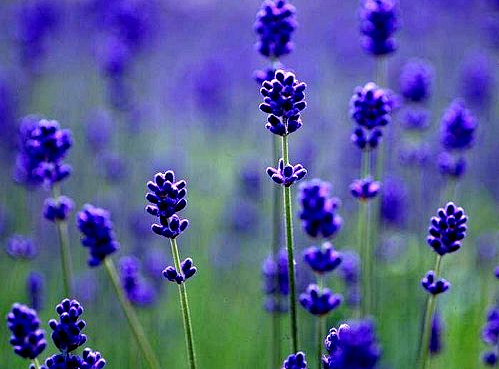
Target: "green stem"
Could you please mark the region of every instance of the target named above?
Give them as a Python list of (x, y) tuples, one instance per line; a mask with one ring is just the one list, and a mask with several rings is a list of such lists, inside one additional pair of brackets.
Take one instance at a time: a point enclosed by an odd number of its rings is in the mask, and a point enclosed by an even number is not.
[[(426, 311), (425, 312), (425, 317), (422, 336), (420, 348), (420, 360), (419, 365), (420, 369), (428, 369), (430, 364), (429, 347), (430, 340), (431, 336), (431, 331), (432, 321), (434, 314), (436, 306), (436, 295), (430, 294), (428, 298)], [(435, 270), (435, 280), (437, 280), (440, 276), (442, 260), (442, 256), (437, 254)]]
[(140, 323), (136, 314), (128, 299), (126, 298), (122, 288), (116, 268), (111, 258), (107, 257), (104, 262), (105, 268), (111, 281), (113, 287), (118, 298), (119, 302), (127, 320), (131, 330), (142, 353), (147, 362), (150, 369), (160, 369), (159, 363), (153, 351), (141, 324)]
[[(369, 203), (361, 200), (359, 203), (359, 222), (358, 226), (361, 263), (362, 292), (361, 309), (361, 315), (366, 317), (370, 312), (370, 278), (371, 278), (369, 264), (373, 261), (369, 259), (370, 251), (369, 253), (370, 245), (370, 232)], [(370, 171), (371, 153), (367, 151), (362, 154), (361, 174), (361, 178), (369, 177)]]
[[(196, 358), (194, 346), (194, 341), (192, 323), (191, 319), (187, 293), (185, 283), (183, 283), (178, 285), (179, 292), (180, 298), (180, 304), (183, 316), (183, 320), (184, 326), (186, 343), (188, 355), (189, 367), (191, 369), (196, 369)], [(176, 239), (170, 239), (172, 253), (174, 260), (175, 267), (177, 271), (181, 271), (181, 264), (180, 257), (177, 244)]]
[[(60, 247), (60, 256), (64, 289), (64, 295), (68, 298), (72, 296), (72, 264), (69, 246), (69, 236), (67, 222), (65, 221), (56, 221), (56, 225), (57, 229)], [(61, 194), (60, 188), (57, 184), (52, 187), (52, 195), (55, 201), (57, 201)]]
[(32, 360), (33, 366), (34, 364), (35, 369), (40, 369), (40, 364), (37, 358), (36, 358)]
[(318, 369), (322, 369), (322, 357), (323, 337), (323, 328), (325, 320), (325, 318), (321, 316), (320, 316), (316, 318), (316, 324), (317, 344), (317, 351)]
[[(294, 353), (298, 352), (298, 335), (297, 312), (296, 300), (295, 279), (294, 248), (292, 213), (291, 191), (289, 186), (283, 186), (284, 200), (285, 223), (286, 227), (286, 241), (288, 257), (288, 271), (290, 294), (289, 292), (290, 323), (291, 351)], [(288, 136), (282, 136), (282, 154), (285, 165), (289, 164), (288, 139)]]

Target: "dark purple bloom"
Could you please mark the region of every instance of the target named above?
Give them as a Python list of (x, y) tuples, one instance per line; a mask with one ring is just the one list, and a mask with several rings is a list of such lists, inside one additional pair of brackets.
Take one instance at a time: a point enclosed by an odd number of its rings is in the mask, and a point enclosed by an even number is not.
[(287, 359), (283, 362), (283, 366), (282, 369), (306, 369), (308, 368), (306, 358), (304, 353), (302, 352), (297, 352), (299, 353), (289, 355)]
[[(75, 355), (67, 354), (60, 354), (54, 355), (46, 360), (44, 365), (41, 366), (41, 369), (102, 369), (106, 365), (106, 361), (102, 357), (100, 353), (96, 351), (92, 351), (90, 348), (85, 348), (82, 353), (82, 357)], [(34, 369), (34, 367), (29, 368)]]
[(417, 108), (411, 107), (403, 110), (402, 115), (402, 125), (405, 129), (413, 131), (421, 131), (427, 129), (430, 125), (430, 115), (428, 110), (421, 108)]
[(386, 91), (372, 82), (368, 82), (364, 87), (357, 87), (350, 101), (350, 115), (357, 124), (369, 130), (380, 127), (386, 126), (391, 120), (390, 114), (392, 110), (392, 106), (390, 98)]
[(460, 178), (465, 174), (467, 166), (467, 162), (464, 156), (454, 155), (448, 152), (443, 152), (438, 155), (437, 162), (439, 170), (442, 175), (451, 177), (456, 178)]
[(365, 129), (359, 126), (355, 128), (351, 136), (351, 141), (358, 147), (362, 150), (371, 150), (376, 148), (381, 140), (383, 134), (380, 128), (376, 128), (369, 130)]
[(348, 325), (341, 325), (339, 330), (332, 329), (325, 341), (327, 350), (329, 355), (323, 358), (323, 365), (324, 369), (374, 369), (381, 356), (381, 349), (377, 341), (373, 323), (369, 320), (349, 322)]
[(294, 165), (294, 166), (290, 164), (284, 165), (284, 160), (281, 158), (278, 163), (278, 168), (269, 167), (266, 169), (267, 173), (275, 183), (288, 187), (300, 180), (307, 174), (307, 170), (300, 164)]
[(85, 348), (82, 353), (82, 360), (81, 369), (103, 369), (106, 364), (106, 362), (102, 357), (99, 351), (93, 351), (89, 348)]
[(32, 259), (38, 254), (38, 250), (33, 240), (29, 238), (22, 235), (14, 235), (7, 240), (6, 253), (14, 259), (20, 259), (27, 260)]
[(405, 208), (406, 210), (407, 192), (404, 182), (396, 177), (389, 177), (384, 180), (383, 191), (381, 201), (381, 216), (387, 223), (394, 224), (403, 224), (406, 219)]
[(478, 108), (488, 108), (493, 96), (495, 84), (494, 77), (494, 71), (488, 58), (482, 54), (477, 54), (472, 57), (464, 66), (462, 70), (461, 83), (462, 93), (467, 102)]
[(277, 63), (276, 67), (269, 67), (263, 70), (255, 70), (253, 73), (253, 78), (257, 83), (260, 87), (265, 81), (269, 81), (269, 82), (273, 80), (275, 76), (275, 72), (279, 69), (284, 69), (284, 68), (281, 63)]
[(498, 359), (498, 354), (493, 351), (486, 351), (482, 356), (482, 360), (485, 365), (490, 366), (496, 366)]
[(96, 207), (90, 204), (85, 204), (81, 211), (77, 215), (77, 224), (80, 231), (83, 235), (82, 242), (83, 246), (89, 248), (90, 256), (87, 263), (92, 267), (100, 265), (107, 256), (115, 252), (119, 248), (119, 244), (115, 237), (109, 212), (101, 208)]
[(187, 203), (185, 198), (186, 194), (186, 184), (185, 180), (175, 181), (175, 173), (171, 170), (164, 173), (157, 173), (153, 181), (147, 182), (147, 187), (151, 192), (147, 193), (146, 198), (152, 205), (146, 206), (146, 211), (152, 215), (158, 217), (160, 224), (152, 224), (152, 231), (157, 234), (169, 238), (175, 238), (183, 232), (188, 227), (188, 220), (179, 218), (175, 213), (184, 209)]
[(260, 106), (260, 110), (269, 115), (267, 121), (266, 128), (276, 135), (285, 136), (294, 132), (302, 126), (302, 122), (300, 118), (300, 112), (306, 108), (305, 96), (304, 91), (306, 87), (305, 83), (298, 81), (293, 73), (279, 70), (275, 72), (275, 78), (270, 81), (264, 81), (260, 91), (264, 101)]
[(197, 272), (197, 268), (195, 267), (191, 258), (187, 258), (180, 264), (181, 271), (179, 272), (172, 266), (167, 266), (163, 272), (163, 276), (167, 279), (172, 282), (176, 282), (178, 284), (183, 284), (186, 280), (190, 278)]
[(449, 289), (451, 285), (448, 281), (442, 278), (437, 280), (435, 279), (435, 275), (434, 271), (428, 271), (425, 277), (421, 280), (421, 284), (424, 289), (430, 294), (435, 295), (443, 293)]
[(287, 250), (284, 248), (279, 251), (276, 261), (271, 255), (267, 257), (262, 265), (262, 274), (264, 282), (264, 292), (268, 295), (277, 294), (285, 296), (289, 295), (288, 263)]
[(60, 196), (56, 199), (52, 198), (47, 198), (44, 203), (43, 208), (43, 212), (44, 218), (50, 221), (55, 222), (60, 221), (64, 221), (68, 218), (69, 214), (74, 208), (74, 202), (68, 197), (64, 196)]
[(132, 256), (125, 256), (120, 259), (119, 264), (119, 269), (121, 281), (121, 284), (125, 292), (128, 299), (134, 304), (140, 306), (147, 306), (155, 301), (156, 294), (154, 288), (140, 275), (140, 261), (136, 258)]
[(49, 326), (53, 331), (51, 336), (54, 343), (59, 350), (65, 354), (74, 350), (85, 343), (87, 339), (86, 335), (81, 333), (86, 325), (85, 321), (81, 320), (80, 317), (83, 313), (83, 308), (78, 301), (74, 300), (64, 299), (56, 307), (56, 311), (59, 316), (59, 321), (52, 319), (49, 322)]
[(355, 284), (359, 281), (360, 273), (360, 259), (358, 255), (355, 251), (347, 251), (342, 253), (342, 262), (339, 269), (339, 273), (342, 279), (348, 284)]
[(393, 52), (396, 48), (396, 43), (393, 37), (394, 32), (398, 29), (398, 12), (396, 0), (362, 0), (362, 4), (360, 10), (360, 30), (362, 34), (362, 45), (365, 51), (374, 55), (384, 55)]
[(342, 257), (340, 253), (335, 250), (331, 242), (325, 242), (321, 247), (313, 246), (306, 249), (303, 254), (304, 261), (308, 264), (313, 271), (320, 274), (330, 272), (336, 269), (340, 265), (342, 261)]
[(254, 29), (260, 39), (256, 45), (257, 50), (264, 56), (273, 59), (278, 58), (291, 52), (294, 46), (290, 39), (297, 26), (295, 18), (295, 8), (285, 0), (265, 0), (262, 5), (256, 16), (256, 20), (254, 24)]
[(475, 118), (460, 100), (454, 100), (446, 111), (441, 122), (441, 143), (446, 150), (462, 150), (470, 148), (474, 142), (475, 132), (478, 124)]
[(31, 308), (39, 312), (42, 309), (43, 305), (45, 285), (45, 280), (43, 274), (33, 271), (29, 273), (26, 281), (26, 285), (29, 298)]
[(466, 226), (467, 218), (462, 207), (457, 207), (454, 203), (450, 202), (446, 204), (445, 208), (439, 208), (436, 217), (432, 217), (427, 241), (429, 246), (435, 250), (439, 255), (443, 255), (457, 251), (461, 246), (461, 240), (463, 240), (466, 235), (467, 226)]
[(353, 196), (359, 200), (364, 201), (375, 198), (378, 194), (381, 188), (380, 182), (374, 181), (372, 177), (365, 177), (367, 178), (354, 180), (350, 186), (350, 191)]
[(431, 87), (433, 80), (433, 69), (431, 65), (425, 61), (413, 60), (404, 65), (400, 77), (400, 89), (401, 93), (406, 100), (414, 102), (420, 102), (425, 100), (431, 95)]
[(301, 206), (301, 210), (299, 215), (304, 229), (307, 234), (313, 238), (320, 236), (327, 238), (332, 237), (341, 228), (342, 222), (342, 218), (336, 213), (341, 203), (339, 199), (330, 195), (331, 185), (318, 179), (301, 184), (298, 198)]
[(10, 343), (13, 347), (16, 354), (24, 358), (33, 359), (37, 357), (46, 347), (46, 342), (43, 330), (40, 329), (40, 321), (35, 310), (31, 309), (25, 305), (15, 303), (7, 316), (7, 327), (12, 333), (10, 339)]
[(436, 355), (441, 352), (442, 348), (442, 338), (443, 324), (441, 316), (438, 312), (434, 314), (432, 321), (430, 341), (429, 343), (430, 347), (429, 348), (431, 355)]
[(494, 275), (498, 280), (499, 278), (499, 266), (496, 266), (494, 270)]
[(320, 289), (316, 284), (312, 284), (307, 287), (306, 291), (299, 296), (299, 300), (302, 306), (313, 315), (322, 316), (327, 314), (331, 311), (337, 308), (341, 303), (343, 299), (341, 295), (337, 294), (333, 294), (330, 289), (326, 288)]

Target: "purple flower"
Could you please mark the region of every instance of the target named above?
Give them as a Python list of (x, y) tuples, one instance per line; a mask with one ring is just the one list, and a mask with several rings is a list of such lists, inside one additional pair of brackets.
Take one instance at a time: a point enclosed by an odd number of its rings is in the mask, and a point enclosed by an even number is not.
[(327, 314), (331, 311), (337, 308), (341, 304), (343, 297), (339, 294), (333, 294), (330, 289), (326, 288), (320, 289), (316, 284), (312, 284), (307, 287), (306, 291), (299, 296), (299, 300), (302, 306), (313, 315), (322, 316)]
[(89, 266), (94, 267), (100, 265), (107, 256), (118, 250), (119, 244), (115, 237), (113, 230), (113, 226), (109, 212), (104, 209), (96, 207), (90, 204), (85, 204), (81, 211), (77, 215), (77, 225), (83, 236), (82, 241), (83, 246), (89, 248), (90, 254), (88, 261)]
[(400, 86), (400, 90), (404, 98), (409, 101), (416, 102), (421, 102), (427, 100), (431, 93), (431, 87), (434, 76), (433, 68), (428, 62), (417, 60), (413, 60), (404, 65), (401, 73), (399, 82)]
[(276, 294), (286, 296), (289, 294), (288, 264), (287, 250), (283, 248), (279, 252), (276, 260), (271, 256), (267, 257), (262, 265), (262, 274), (264, 282), (264, 290), (265, 294), (270, 295)]
[(117, 37), (113, 36), (108, 36), (103, 41), (99, 42), (98, 55), (99, 62), (102, 73), (108, 78), (115, 79), (123, 78), (130, 64), (131, 60), (130, 50), (124, 42)]
[[(58, 354), (48, 358), (45, 362), (40, 369), (102, 369), (106, 365), (106, 361), (101, 356), (100, 352), (94, 351), (88, 348), (85, 348), (82, 353), (81, 357), (76, 355), (68, 354)], [(30, 369), (34, 369), (33, 365)]]
[(493, 308), (488, 311), (487, 317), (487, 321), (482, 331), (482, 338), (485, 343), (489, 344), (494, 346), (498, 344), (499, 340), (499, 309)]
[(386, 126), (391, 120), (390, 114), (392, 110), (392, 106), (390, 98), (386, 91), (379, 87), (373, 82), (369, 82), (363, 87), (357, 87), (350, 101), (350, 116), (357, 124), (369, 130), (380, 127)]
[(482, 360), (485, 365), (490, 366), (496, 366), (496, 365), (498, 361), (498, 354), (493, 351), (486, 351), (482, 356)]
[(341, 277), (345, 282), (347, 284), (355, 284), (359, 281), (360, 273), (360, 259), (358, 254), (354, 251), (347, 251), (342, 253), (342, 262), (339, 268), (339, 273)]
[(193, 276), (197, 272), (197, 268), (195, 267), (191, 258), (188, 258), (181, 262), (180, 269), (182, 270), (178, 271), (172, 266), (167, 266), (163, 272), (163, 276), (171, 282), (175, 282), (180, 285)]
[(15, 303), (7, 316), (7, 327), (12, 333), (10, 339), (10, 343), (13, 347), (16, 354), (24, 358), (30, 359), (34, 359), (46, 348), (46, 342), (43, 330), (40, 329), (40, 321), (35, 310), (31, 309), (25, 305)]
[(427, 244), (436, 252), (440, 255), (443, 255), (457, 251), (461, 246), (461, 240), (463, 240), (466, 235), (467, 226), (466, 226), (467, 218), (462, 207), (457, 207), (454, 203), (450, 202), (446, 204), (445, 208), (439, 208), (437, 212), (437, 216), (431, 218), (431, 223), (429, 229), (429, 235), (427, 239)]
[(300, 118), (300, 112), (306, 108), (305, 96), (304, 91), (306, 87), (305, 83), (298, 81), (293, 73), (277, 70), (274, 79), (270, 81), (264, 81), (260, 91), (264, 101), (260, 106), (260, 110), (269, 115), (267, 121), (266, 128), (276, 135), (285, 136), (294, 132), (302, 126), (302, 122)]
[(366, 52), (377, 56), (392, 53), (396, 48), (396, 44), (393, 35), (398, 28), (398, 12), (396, 0), (363, 0), (359, 13), (361, 22), (360, 26), (360, 30), (362, 34), (362, 46)]
[(299, 353), (289, 355), (287, 359), (283, 362), (283, 365), (281, 369), (306, 369), (308, 368), (306, 358), (304, 353), (302, 352), (297, 352)]
[(463, 176), (466, 172), (467, 164), (465, 157), (460, 155), (454, 155), (448, 152), (443, 152), (438, 155), (437, 162), (439, 170), (442, 175), (451, 177), (455, 178), (459, 178)]
[(376, 148), (381, 140), (383, 134), (380, 128), (376, 128), (369, 130), (365, 129), (359, 126), (355, 128), (351, 136), (351, 140), (356, 146), (362, 150), (371, 150)]
[(278, 62), (276, 67), (272, 66), (267, 68), (263, 70), (255, 70), (253, 73), (253, 78), (257, 83), (260, 86), (266, 81), (270, 82), (274, 79), (275, 73), (278, 69), (284, 69), (283, 65), (279, 63)]
[(320, 274), (329, 272), (333, 271), (340, 265), (342, 261), (342, 257), (340, 253), (335, 250), (331, 242), (325, 242), (321, 247), (313, 246), (309, 247), (303, 252), (303, 256), (304, 260), (310, 267), (313, 271)]
[(26, 285), (29, 298), (31, 308), (37, 311), (41, 310), (43, 306), (44, 295), (45, 285), (45, 280), (43, 274), (33, 271), (29, 273), (26, 281)]
[(38, 253), (38, 249), (32, 239), (22, 235), (14, 235), (7, 240), (6, 251), (8, 255), (14, 259), (18, 259), (25, 260), (33, 259)]
[(436, 355), (441, 352), (442, 348), (442, 338), (443, 324), (441, 316), (436, 312), (433, 317), (432, 322), (431, 331), (431, 335), (429, 344), (430, 346), (429, 348), (431, 355)]
[(405, 129), (413, 131), (422, 131), (428, 128), (430, 124), (429, 111), (425, 109), (419, 108), (410, 107), (403, 110), (402, 115), (402, 124)]
[(493, 69), (487, 56), (482, 54), (477, 54), (472, 57), (464, 66), (462, 69), (461, 84), (462, 93), (467, 102), (478, 108), (488, 108), (493, 96), (495, 84)]
[(285, 0), (265, 0), (262, 4), (261, 9), (257, 12), (254, 28), (260, 39), (256, 45), (257, 50), (264, 56), (273, 59), (278, 58), (291, 52), (294, 46), (291, 41), (291, 37), (297, 26), (295, 18), (295, 8)]
[(85, 348), (82, 353), (82, 360), (81, 369), (103, 369), (106, 364), (106, 362), (102, 357), (99, 351), (93, 351), (89, 348)]
[(146, 207), (146, 211), (152, 215), (158, 217), (159, 224), (152, 224), (152, 231), (157, 234), (171, 239), (175, 238), (183, 232), (188, 227), (188, 220), (179, 218), (175, 213), (184, 209), (187, 203), (185, 198), (186, 194), (186, 182), (183, 180), (179, 181), (175, 181), (175, 173), (171, 170), (164, 173), (157, 173), (154, 178), (154, 182), (150, 180), (146, 185), (151, 192), (147, 193), (146, 198), (151, 204)]
[(395, 177), (387, 177), (384, 182), (383, 191), (381, 201), (381, 212), (382, 218), (388, 223), (402, 225), (406, 220), (405, 208), (407, 199), (407, 192), (405, 184), (402, 180)]
[(68, 197), (64, 196), (60, 196), (56, 199), (52, 198), (48, 198), (44, 201), (43, 210), (43, 214), (44, 218), (52, 222), (65, 221), (68, 217), (69, 213), (73, 210), (74, 206), (74, 202)]
[(87, 323), (79, 318), (83, 313), (83, 308), (78, 301), (74, 300), (64, 299), (56, 307), (56, 311), (59, 316), (59, 321), (52, 319), (49, 322), (49, 326), (53, 331), (51, 336), (54, 343), (59, 350), (65, 354), (74, 350), (85, 343), (87, 339), (86, 335), (81, 333)]
[(443, 293), (449, 289), (451, 285), (448, 281), (442, 278), (437, 280), (435, 279), (435, 275), (434, 271), (429, 270), (425, 277), (421, 280), (421, 284), (424, 289), (430, 294), (435, 295)]
[(281, 158), (278, 163), (278, 168), (269, 167), (266, 169), (267, 173), (275, 183), (288, 187), (300, 180), (307, 174), (307, 170), (300, 164), (294, 165), (294, 166), (290, 164), (284, 165), (284, 160)]
[(367, 201), (367, 200), (375, 198), (378, 194), (381, 188), (380, 182), (374, 181), (372, 177), (367, 177), (363, 179), (358, 179), (354, 180), (350, 186), (350, 191), (353, 196), (354, 197), (362, 201)]
[(475, 118), (460, 100), (454, 100), (446, 111), (441, 122), (441, 143), (446, 150), (464, 150), (470, 148), (474, 142), (475, 132), (478, 124)]
[(124, 256), (119, 261), (119, 269), (121, 284), (125, 292), (128, 299), (134, 304), (138, 306), (144, 306), (149, 305), (155, 301), (156, 295), (155, 291), (151, 285), (140, 275), (140, 261), (136, 258), (132, 256)]
[(325, 238), (329, 238), (338, 232), (342, 224), (342, 218), (336, 214), (340, 204), (340, 200), (335, 197), (330, 197), (331, 185), (318, 179), (315, 179), (309, 182), (306, 182), (300, 185), (298, 198), (301, 206), (301, 210), (299, 215), (305, 232), (311, 237), (318, 237), (319, 235)]

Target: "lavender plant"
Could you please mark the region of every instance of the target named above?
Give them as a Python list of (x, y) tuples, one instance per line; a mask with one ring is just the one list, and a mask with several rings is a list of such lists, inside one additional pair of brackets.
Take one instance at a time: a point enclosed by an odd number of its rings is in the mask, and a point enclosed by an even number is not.
[(183, 318), (189, 368), (196, 369), (196, 359), (193, 330), (186, 286), (185, 282), (195, 274), (197, 270), (193, 263), (192, 259), (188, 258), (182, 261), (180, 255), (176, 239), (187, 227), (189, 223), (187, 219), (181, 219), (176, 213), (184, 209), (187, 204), (185, 197), (187, 193), (185, 180), (176, 181), (175, 174), (170, 170), (163, 173), (157, 173), (152, 181), (147, 182), (147, 187), (151, 192), (147, 193), (146, 198), (151, 204), (146, 207), (147, 212), (157, 218), (159, 224), (156, 223), (152, 225), (152, 231), (158, 235), (168, 238), (170, 242), (174, 266), (167, 266), (163, 273), (164, 277), (170, 281), (176, 283), (178, 286), (180, 301), (180, 305)]

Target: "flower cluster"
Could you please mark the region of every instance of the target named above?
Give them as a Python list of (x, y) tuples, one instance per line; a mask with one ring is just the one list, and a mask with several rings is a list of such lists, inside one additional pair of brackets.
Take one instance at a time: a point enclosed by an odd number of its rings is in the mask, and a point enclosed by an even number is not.
[(56, 199), (52, 198), (48, 198), (44, 201), (43, 210), (43, 214), (44, 218), (52, 222), (64, 221), (68, 218), (69, 214), (74, 208), (74, 202), (68, 197), (64, 196), (60, 196)]
[(300, 295), (299, 300), (302, 306), (313, 315), (322, 316), (327, 314), (331, 311), (335, 309), (341, 304), (342, 300), (342, 296), (338, 294), (333, 294), (330, 289), (326, 288), (320, 289), (316, 284), (312, 284), (307, 287), (305, 292)]
[(273, 59), (278, 58), (289, 53), (293, 50), (293, 44), (291, 41), (292, 32), (296, 29), (297, 25), (295, 18), (295, 8), (285, 0), (265, 0), (257, 14), (254, 29), (260, 39), (256, 46), (257, 50), (264, 56)]
[(33, 259), (37, 255), (38, 251), (37, 247), (33, 240), (29, 238), (22, 235), (14, 235), (7, 240), (6, 249), (7, 254), (14, 259), (28, 260)]
[(302, 352), (297, 352), (299, 353), (289, 355), (287, 359), (285, 360), (283, 364), (282, 369), (307, 369), (308, 367), (305, 354)]
[(354, 180), (350, 186), (350, 191), (352, 196), (362, 201), (367, 201), (367, 200), (375, 198), (378, 194), (381, 188), (379, 181), (374, 181), (372, 177), (367, 177), (363, 179), (358, 179)]
[(23, 183), (34, 185), (38, 185), (44, 183), (50, 186), (68, 177), (71, 171), (71, 167), (63, 162), (72, 144), (72, 139), (71, 132), (66, 129), (61, 129), (59, 123), (53, 120), (38, 119), (34, 117), (28, 117), (23, 120), (21, 127), (21, 145), (16, 164), (16, 179)]
[(447, 280), (443, 279), (436, 279), (434, 271), (428, 271), (425, 277), (421, 280), (421, 284), (424, 289), (430, 294), (435, 295), (443, 293), (449, 289), (451, 285)]
[(288, 187), (294, 183), (300, 180), (307, 174), (307, 170), (300, 164), (294, 165), (289, 164), (285, 165), (283, 159), (281, 158), (278, 163), (278, 168), (269, 167), (266, 169), (267, 173), (275, 183)]
[(146, 211), (159, 219), (159, 224), (152, 224), (152, 231), (157, 234), (168, 238), (173, 239), (180, 235), (188, 226), (188, 219), (180, 219), (176, 213), (184, 209), (187, 204), (185, 197), (187, 192), (186, 189), (186, 183), (184, 180), (176, 181), (174, 172), (170, 170), (163, 173), (157, 173), (152, 181), (147, 182), (147, 187), (151, 192), (147, 193), (146, 198), (151, 204), (146, 207)]
[(195, 267), (191, 258), (187, 258), (181, 262), (180, 267), (181, 271), (177, 271), (174, 266), (168, 266), (162, 271), (163, 276), (171, 282), (175, 282), (179, 285), (183, 283), (197, 272), (197, 268)]
[(454, 203), (450, 202), (446, 204), (445, 208), (439, 208), (437, 212), (437, 216), (431, 218), (431, 221), (429, 229), (429, 235), (427, 241), (429, 246), (437, 253), (443, 256), (443, 255), (457, 251), (461, 246), (461, 240), (465, 238), (467, 228), (466, 226), (467, 218), (462, 207), (457, 207)]
[(382, 136), (381, 128), (389, 124), (391, 120), (392, 102), (389, 94), (374, 83), (370, 82), (363, 87), (357, 87), (350, 101), (350, 115), (358, 126), (354, 130), (351, 139), (360, 149), (372, 149), (376, 148)]
[(144, 279), (140, 273), (140, 262), (137, 258), (130, 256), (125, 256), (120, 259), (119, 264), (119, 268), (121, 283), (128, 299), (134, 304), (140, 306), (148, 305), (154, 302), (156, 295), (154, 288)]
[(475, 118), (468, 109), (466, 109), (462, 101), (458, 100), (454, 100), (446, 111), (441, 122), (441, 141), (443, 148), (449, 151), (458, 150), (464, 150), (470, 148), (474, 141), (476, 128), (478, 124)]
[(332, 328), (325, 340), (325, 345), (328, 355), (323, 358), (323, 365), (324, 369), (374, 369), (381, 356), (381, 349), (376, 339), (373, 323), (368, 320), (363, 320), (341, 325), (338, 329)]
[(299, 215), (304, 229), (309, 236), (314, 238), (320, 236), (327, 238), (334, 236), (341, 227), (342, 223), (342, 218), (336, 214), (341, 202), (338, 198), (330, 196), (331, 189), (331, 185), (318, 179), (315, 179), (309, 182), (306, 182), (300, 185), (298, 198), (301, 206), (301, 210)]
[(363, 36), (362, 41), (362, 45), (365, 51), (374, 55), (384, 55), (393, 52), (396, 48), (396, 44), (393, 35), (398, 27), (398, 12), (396, 0), (363, 0), (360, 11), (360, 20), (361, 18), (360, 30)]
[(402, 70), (399, 81), (401, 94), (407, 101), (414, 102), (421, 102), (427, 100), (431, 93), (431, 87), (433, 80), (433, 69), (431, 65), (424, 61), (414, 60), (405, 64)]
[(312, 246), (306, 249), (303, 254), (304, 261), (308, 264), (313, 271), (319, 274), (321, 274), (334, 271), (342, 262), (342, 255), (335, 250), (331, 242), (326, 242), (320, 247)]
[(96, 207), (90, 204), (85, 204), (81, 211), (77, 215), (77, 225), (80, 231), (83, 235), (82, 242), (83, 246), (88, 247), (90, 252), (90, 256), (88, 262), (89, 266), (95, 267), (101, 264), (107, 256), (118, 250), (119, 244), (115, 237), (113, 230), (113, 226), (109, 212), (101, 208)]
[(491, 346), (492, 350), (486, 352), (482, 355), (482, 359), (484, 363), (488, 366), (496, 366), (498, 359), (498, 354), (495, 348), (499, 343), (499, 309), (494, 307), (490, 309), (487, 315), (487, 320), (482, 330), (482, 339), (486, 344)]
[(7, 314), (7, 327), (12, 333), (10, 339), (10, 343), (13, 347), (16, 354), (24, 358), (31, 359), (35, 359), (45, 348), (47, 344), (45, 338), (44, 331), (40, 329), (40, 321), (35, 310), (29, 308), (28, 306), (16, 303), (12, 307), (11, 311)]
[(279, 252), (275, 261), (272, 256), (268, 256), (264, 261), (262, 268), (262, 274), (264, 282), (264, 291), (267, 296), (265, 303), (266, 311), (279, 313), (287, 310), (285, 305), (283, 305), (282, 296), (287, 296), (289, 293), (288, 259), (286, 249), (282, 248)]
[(300, 116), (300, 112), (306, 108), (305, 96), (304, 91), (306, 87), (305, 83), (298, 81), (293, 73), (280, 70), (276, 70), (274, 78), (270, 81), (264, 81), (260, 91), (264, 101), (260, 106), (260, 110), (269, 115), (267, 121), (266, 128), (276, 135), (285, 136), (296, 131), (303, 125)]
[(445, 151), (438, 155), (437, 162), (439, 170), (442, 175), (451, 177), (456, 178), (460, 178), (466, 172), (467, 164), (465, 157), (461, 156), (457, 156)]

